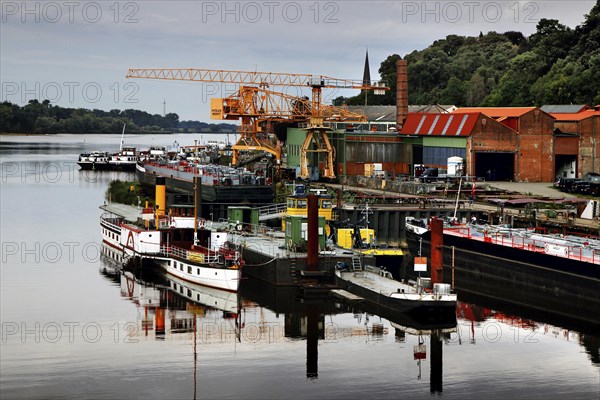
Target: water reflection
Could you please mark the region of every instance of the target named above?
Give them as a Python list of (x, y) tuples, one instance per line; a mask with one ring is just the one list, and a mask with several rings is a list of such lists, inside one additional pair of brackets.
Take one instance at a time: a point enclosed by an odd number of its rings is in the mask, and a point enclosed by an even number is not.
[[(275, 288), (244, 280), (237, 296), (239, 307), (233, 314), (230, 306), (220, 307), (221, 298), (203, 303), (177, 285), (176, 293), (161, 274), (123, 275), (118, 262), (112, 265), (79, 252), (84, 244), (99, 244), (98, 209), (113, 173), (62, 175), (58, 183), (49, 165), (72, 162), (81, 151), (118, 148), (119, 136), (81, 135), (7, 139), (19, 143), (47, 142), (60, 143), (59, 154), (28, 154), (0, 142), (3, 245), (15, 243), (23, 252), (4, 258), (0, 269), (2, 337), (0, 356), (0, 398), (82, 398), (168, 398), (288, 398), (389, 398), (402, 397), (431, 399), (431, 392), (454, 398), (566, 398), (597, 398), (600, 381), (598, 286), (585, 287), (578, 283), (559, 284), (539, 277), (531, 283), (519, 276), (496, 283), (484, 276), (455, 276), (463, 304), (457, 319), (442, 329), (432, 344), (435, 326), (400, 315), (387, 314), (363, 304), (350, 305), (324, 298), (300, 296), (294, 288)], [(56, 262), (29, 251), (51, 243), (79, 243), (73, 258), (65, 245), (62, 258)], [(126, 138), (126, 144), (170, 145), (176, 136)], [(199, 135), (177, 135), (180, 144), (190, 144)], [(82, 149), (69, 144), (85, 140)]]
[[(375, 343), (384, 341), (392, 335), (394, 342), (401, 346), (396, 358), (404, 364), (414, 361), (416, 382), (427, 374), (422, 370), (429, 363), (429, 392), (441, 394), (444, 389), (444, 364), (456, 365), (457, 360), (465, 355), (455, 353), (456, 346), (504, 346), (511, 343), (538, 344), (549, 339), (576, 343), (585, 349), (592, 363), (598, 366), (598, 338), (589, 334), (583, 334), (489, 307), (460, 302), (457, 310), (458, 320), (437, 323), (418, 321), (407, 315), (377, 308), (369, 303), (359, 304), (348, 304), (323, 296), (304, 296), (295, 288), (285, 287), (279, 288), (253, 280), (244, 280), (238, 294), (196, 285), (165, 274), (160, 271), (145, 270), (142, 275), (120, 270), (114, 254), (106, 256), (113, 250), (107, 247), (100, 272), (113, 283), (119, 283), (121, 297), (133, 303), (138, 310), (139, 320), (135, 328), (130, 330), (130, 335), (161, 341), (187, 340), (192, 344), (194, 363), (194, 392), (199, 384), (197, 360), (200, 347), (226, 345), (269, 345), (285, 352), (286, 344), (305, 340), (305, 377), (309, 380), (318, 380), (323, 374), (330, 379), (331, 370), (327, 368), (324, 373), (319, 367), (320, 361), (328, 365), (333, 361), (319, 353), (324, 344), (344, 347), (343, 341)], [(378, 370), (389, 368), (371, 359), (368, 367)], [(450, 361), (443, 359), (449, 351), (453, 354)], [(407, 357), (408, 350), (412, 348), (412, 358)], [(477, 362), (468, 358), (468, 363)]]
[[(393, 331), (396, 343), (408, 343), (407, 336), (419, 341), (414, 350), (414, 360), (418, 360), (419, 370), (422, 362), (427, 356), (425, 338), (430, 337), (431, 357), (430, 392), (442, 392), (442, 345), (452, 332), (456, 332), (456, 320), (443, 322), (437, 325), (430, 323), (426, 326), (403, 314), (394, 315), (387, 309), (386, 320), (372, 313), (378, 310), (365, 305), (369, 310), (332, 300), (326, 295), (302, 297), (296, 288), (278, 288), (262, 283), (248, 280), (242, 284), (239, 293), (233, 293), (190, 283), (159, 271), (147, 270), (140, 275), (119, 268), (118, 253), (108, 246), (103, 246), (103, 261), (100, 273), (113, 283), (119, 283), (121, 297), (131, 301), (139, 311), (139, 325), (131, 330), (130, 334), (162, 341), (182, 336), (193, 342), (194, 360), (197, 356), (198, 341), (203, 345), (229, 343), (264, 343), (276, 345), (284, 341), (306, 341), (306, 378), (310, 380), (319, 379), (319, 342), (334, 343), (342, 339), (365, 338), (369, 341), (381, 341)], [(283, 313), (283, 332), (279, 322)], [(196, 374), (196, 361), (194, 361), (194, 374)]]

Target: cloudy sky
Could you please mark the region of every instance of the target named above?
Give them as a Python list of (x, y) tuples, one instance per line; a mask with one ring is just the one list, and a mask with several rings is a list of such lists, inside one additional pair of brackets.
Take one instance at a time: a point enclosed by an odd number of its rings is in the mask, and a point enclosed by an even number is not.
[[(235, 86), (186, 82), (125, 79), (127, 69), (133, 67), (203, 68), (314, 74), (343, 78), (362, 79), (365, 51), (368, 47), (372, 78), (376, 78), (379, 65), (388, 55), (396, 53), (402, 55), (425, 48), (435, 40), (450, 34), (478, 36), (479, 32), (516, 30), (528, 35), (535, 31), (537, 20), (551, 17), (572, 28), (581, 23), (596, 1), (468, 1), (300, 1), (275, 0), (255, 1), (75, 1), (9, 1), (1, 0), (0, 56), (1, 100), (22, 104), (33, 98), (46, 98), (61, 106), (109, 109), (137, 108), (152, 113), (162, 113), (164, 100), (167, 112), (176, 112), (182, 119), (209, 120), (209, 98), (227, 96), (235, 90)], [(328, 99), (356, 94), (351, 91), (328, 91), (323, 95)]]

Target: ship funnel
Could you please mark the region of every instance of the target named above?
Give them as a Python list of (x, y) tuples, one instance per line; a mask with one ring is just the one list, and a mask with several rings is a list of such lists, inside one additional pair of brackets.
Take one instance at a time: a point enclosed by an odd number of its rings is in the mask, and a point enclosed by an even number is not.
[(158, 222), (159, 217), (165, 215), (166, 205), (166, 183), (165, 177), (159, 176), (156, 177), (155, 192), (155, 217)]

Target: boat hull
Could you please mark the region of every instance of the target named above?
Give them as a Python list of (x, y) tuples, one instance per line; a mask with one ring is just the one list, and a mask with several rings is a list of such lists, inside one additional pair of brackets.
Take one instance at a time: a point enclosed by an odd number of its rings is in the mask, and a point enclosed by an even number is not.
[(96, 163), (90, 162), (77, 162), (81, 169), (82, 170), (108, 171), (135, 171), (135, 163), (131, 164), (132, 163), (121, 163), (115, 164), (117, 163), (101, 162)]
[(209, 265), (190, 263), (189, 261), (170, 258), (161, 260), (161, 265), (168, 274), (192, 283), (233, 292), (238, 290), (241, 277), (241, 269), (235, 268), (214, 267)]

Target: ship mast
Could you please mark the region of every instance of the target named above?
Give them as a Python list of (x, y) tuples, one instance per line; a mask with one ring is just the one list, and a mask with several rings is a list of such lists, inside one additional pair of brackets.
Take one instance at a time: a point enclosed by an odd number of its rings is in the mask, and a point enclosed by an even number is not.
[(119, 153), (121, 153), (123, 148), (124, 140), (124, 134), (126, 125), (125, 122), (122, 130), (122, 135), (120, 145)]

